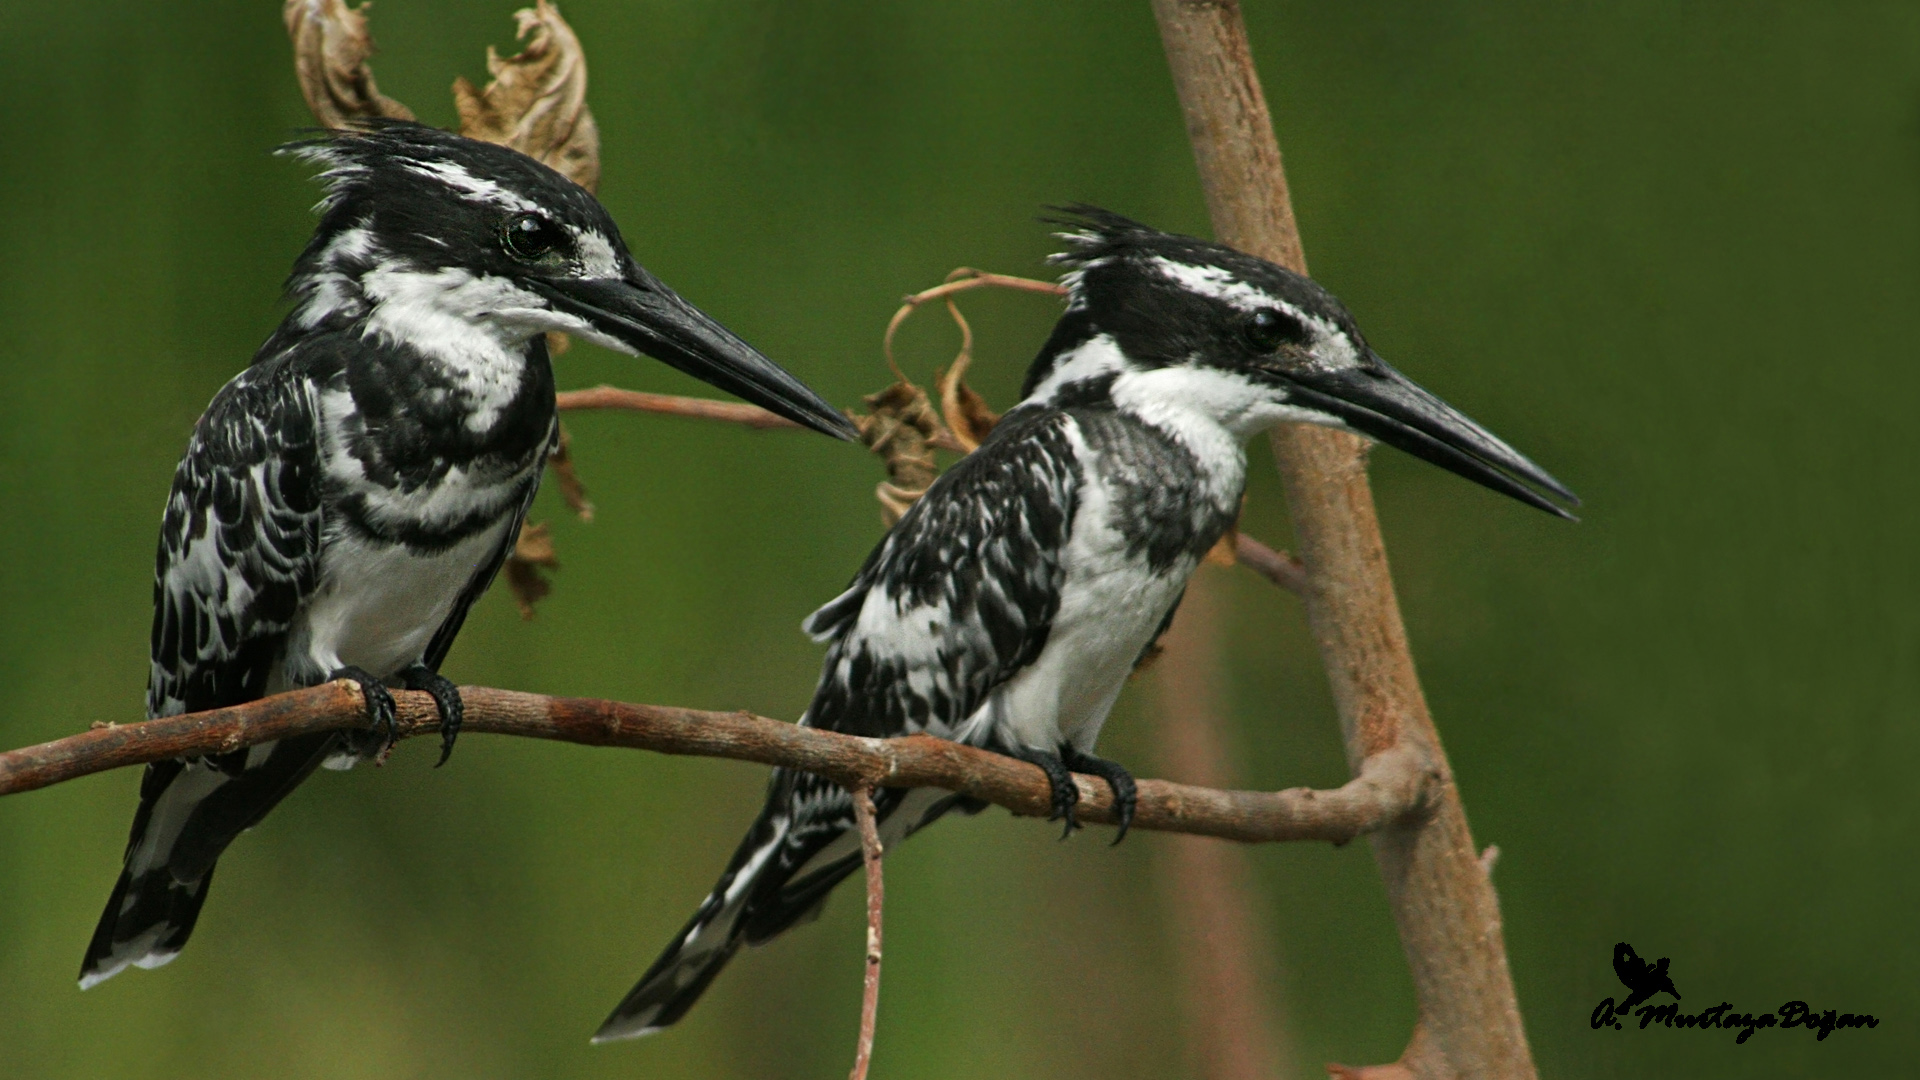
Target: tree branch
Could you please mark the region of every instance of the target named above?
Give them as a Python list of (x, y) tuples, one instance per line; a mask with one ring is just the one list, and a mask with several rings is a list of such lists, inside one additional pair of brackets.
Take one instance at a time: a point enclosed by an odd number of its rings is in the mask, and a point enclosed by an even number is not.
[[(1415, 672), (1366, 475), (1364, 440), (1344, 433), (1289, 424), (1275, 431), (1271, 439), (1307, 573), (1303, 597), (1339, 713), (1349, 761), (1362, 776), (1365, 764), (1390, 748), (1404, 749), (1444, 778), (1431, 814), (1374, 835), (1373, 844), (1413, 978), (1420, 1023), (1400, 1063), (1419, 1080), (1533, 1080), (1537, 1077), (1508, 969), (1497, 897), (1479, 860), (1451, 772)], [(1306, 265), (1278, 145), (1237, 0), (1152, 0), (1217, 239), (1305, 274)]]
[[(847, 787), (933, 787), (973, 796), (1025, 816), (1045, 817), (1051, 810), (1051, 790), (1039, 768), (1003, 755), (928, 736), (873, 740), (809, 728), (747, 714), (541, 695), (478, 687), (462, 687), (466, 708), (463, 733), (486, 733), (748, 761), (811, 772)], [(1438, 778), (1410, 755), (1391, 750), (1369, 760), (1350, 783), (1331, 791), (1297, 788), (1274, 792), (1218, 790), (1155, 780), (1140, 780), (1134, 827), (1253, 842), (1319, 840), (1341, 844), (1422, 811)], [(336, 682), (226, 708), (93, 730), (0, 755), (0, 795), (29, 791), (98, 772), (165, 759), (227, 753), (252, 745), (307, 733), (367, 726), (362, 700), (354, 683)], [(423, 692), (395, 690), (400, 738), (437, 734), (439, 720), (430, 697)], [(1082, 796), (1076, 814), (1083, 821), (1113, 824), (1112, 794), (1103, 780), (1075, 777)]]

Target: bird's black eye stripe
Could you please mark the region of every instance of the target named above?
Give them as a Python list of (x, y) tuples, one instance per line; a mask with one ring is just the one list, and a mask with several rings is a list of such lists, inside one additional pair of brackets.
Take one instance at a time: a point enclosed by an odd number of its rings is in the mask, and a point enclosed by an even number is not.
[(1299, 319), (1277, 308), (1262, 308), (1247, 314), (1242, 325), (1242, 335), (1247, 344), (1256, 352), (1264, 354), (1274, 352), (1284, 344), (1305, 345), (1310, 338), (1307, 329)]
[(549, 218), (537, 213), (522, 213), (509, 218), (502, 227), (502, 243), (509, 254), (526, 261), (538, 261), (561, 247), (565, 239), (564, 231)]

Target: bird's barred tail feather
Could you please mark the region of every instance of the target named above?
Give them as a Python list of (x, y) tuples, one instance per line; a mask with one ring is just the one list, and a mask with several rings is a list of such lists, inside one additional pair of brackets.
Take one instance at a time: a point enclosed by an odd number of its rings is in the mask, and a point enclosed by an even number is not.
[(592, 1039), (596, 1043), (638, 1037), (656, 1032), (675, 1023), (693, 1006), (743, 942), (751, 902), (761, 891), (761, 877), (779, 865), (779, 855), (789, 839), (791, 816), (786, 800), (776, 792), (742, 842), (716, 886), (688, 923), (612, 1012)]
[(190, 936), (206, 896), (217, 858), (235, 837), (258, 822), (337, 748), (338, 734), (322, 733), (263, 744), (216, 758), (158, 762), (148, 765), (121, 872), (87, 950), (78, 981), (84, 990), (131, 966), (154, 968), (173, 960)]

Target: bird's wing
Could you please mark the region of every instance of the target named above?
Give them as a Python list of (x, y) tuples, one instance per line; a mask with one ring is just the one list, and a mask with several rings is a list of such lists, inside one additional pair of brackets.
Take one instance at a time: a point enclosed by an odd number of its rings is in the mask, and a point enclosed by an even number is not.
[(227, 384), (202, 415), (176, 473), (164, 518), (157, 558), (148, 711), (155, 717), (246, 702), (262, 695), (296, 613), (317, 582), (322, 524), (317, 386), (286, 363), (253, 366)]
[[(198, 423), (176, 474), (164, 517), (157, 558), (148, 711), (154, 717), (243, 703), (264, 695), (296, 613), (317, 582), (321, 529), (321, 473), (315, 385), (283, 357), (251, 367), (222, 388)], [(157, 966), (176, 955), (193, 928), (217, 857), (234, 837), (256, 823), (330, 752), (339, 736), (322, 732), (192, 761), (163, 760), (147, 766), (121, 874), (87, 951), (81, 974), (83, 988), (129, 965)]]
[(1059, 605), (1064, 575), (1063, 557), (1082, 481), (1067, 414), (1052, 409), (1027, 409), (1005, 416), (985, 444), (940, 477), (879, 544), (847, 590), (808, 618), (804, 629), (830, 644), (820, 681), (803, 724), (852, 734), (885, 737), (928, 731), (950, 738), (995, 689), (1040, 655)]
[[(487, 560), (477, 565), (475, 573), (430, 642), (422, 661), (427, 668), (437, 673), (474, 603), (487, 591), (514, 549), (527, 515), (538, 492), (544, 469), (536, 467), (528, 478), (512, 524), (504, 533), (500, 544)], [(556, 418), (549, 437), (547, 455), (551, 455), (559, 444), (559, 426)]]

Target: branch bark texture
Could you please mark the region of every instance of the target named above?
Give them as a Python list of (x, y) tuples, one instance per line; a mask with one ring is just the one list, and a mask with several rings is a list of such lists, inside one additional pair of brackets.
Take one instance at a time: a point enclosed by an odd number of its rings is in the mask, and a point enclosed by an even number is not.
[[(747, 714), (542, 695), (466, 686), (464, 733), (487, 733), (748, 761), (809, 771), (847, 787), (934, 787), (974, 796), (1022, 815), (1045, 817), (1051, 810), (1050, 788), (1039, 768), (1009, 757), (926, 736), (869, 740)], [(298, 734), (366, 726), (363, 702), (354, 683), (335, 682), (219, 710), (94, 729), (71, 737), (0, 754), (0, 796), (27, 791), (110, 769), (165, 759), (225, 753)], [(1370, 762), (1360, 776), (1337, 790), (1224, 791), (1154, 780), (1140, 781), (1134, 828), (1201, 834), (1248, 842), (1318, 840), (1342, 843), (1422, 809), (1434, 778), (1408, 756), (1389, 754)], [(396, 691), (400, 738), (438, 734), (438, 716), (425, 692)], [(1082, 798), (1076, 812), (1081, 821), (1113, 824), (1112, 797), (1104, 781), (1076, 776)]]
[[(1288, 424), (1271, 438), (1307, 575), (1305, 595), (1309, 621), (1329, 675), (1350, 764), (1363, 775), (1367, 763), (1383, 753), (1406, 753), (1427, 764), (1442, 780), (1431, 815), (1374, 834), (1373, 843), (1415, 983), (1421, 1031), (1401, 1061), (1416, 1077), (1531, 1078), (1536, 1075), (1508, 971), (1497, 898), (1478, 860), (1461, 802), (1416, 676), (1365, 472), (1365, 444), (1353, 435)], [(1153, 0), (1217, 239), (1305, 274), (1306, 265), (1272, 122), (1254, 66), (1239, 5), (1233, 0)]]

